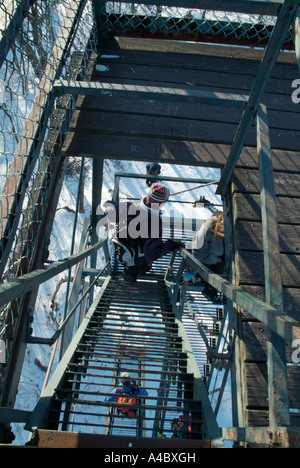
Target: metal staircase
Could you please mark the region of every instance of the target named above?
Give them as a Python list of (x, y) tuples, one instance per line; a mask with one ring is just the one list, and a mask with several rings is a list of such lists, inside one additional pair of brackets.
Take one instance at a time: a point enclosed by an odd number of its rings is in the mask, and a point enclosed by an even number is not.
[[(119, 277), (109, 277), (104, 281), (92, 306), (83, 322), (84, 330), (78, 332), (66, 352), (44, 391), (33, 413), (29, 426), (47, 430), (74, 432), (113, 436), (156, 438), (197, 439), (198, 443), (203, 439), (202, 402), (194, 398), (194, 375), (188, 372), (187, 356), (178, 328), (164, 281), (160, 278), (153, 279), (151, 275), (129, 285)], [(133, 407), (136, 411), (136, 418), (128, 418), (118, 413), (115, 402), (105, 401), (114, 387), (120, 384), (120, 373), (127, 370), (136, 383), (148, 391), (148, 396), (137, 397), (137, 404)]]

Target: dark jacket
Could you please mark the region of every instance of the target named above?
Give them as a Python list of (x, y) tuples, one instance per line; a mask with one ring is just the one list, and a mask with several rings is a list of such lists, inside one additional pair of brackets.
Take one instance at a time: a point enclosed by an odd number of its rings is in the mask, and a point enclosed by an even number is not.
[(162, 226), (161, 211), (147, 208), (142, 199), (139, 203), (133, 202), (122, 202), (115, 206), (115, 221), (119, 226), (119, 232), (118, 236), (121, 242), (122, 237), (125, 239), (137, 239), (142, 250), (147, 263), (151, 263), (167, 254), (177, 247), (176, 243), (171, 239), (164, 241), (162, 237), (163, 230)]

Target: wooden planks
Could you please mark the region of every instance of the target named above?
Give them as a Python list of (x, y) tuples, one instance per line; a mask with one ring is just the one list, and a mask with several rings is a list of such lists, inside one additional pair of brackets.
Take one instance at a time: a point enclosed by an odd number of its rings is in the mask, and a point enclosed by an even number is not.
[[(255, 169), (236, 169), (232, 184), (233, 217), (234, 223), (234, 243), (236, 278), (237, 283), (249, 292), (265, 300), (264, 271), (259, 185), (259, 172)], [(299, 245), (300, 223), (300, 194), (299, 190), (300, 172), (300, 164), (295, 158), (292, 164), (288, 159), (284, 173), (277, 165), (274, 159), (274, 178), (281, 261), (281, 269), (283, 288), (283, 303), (284, 313), (295, 319), (300, 320), (300, 249)], [(266, 327), (262, 324), (254, 320), (247, 313), (240, 316), (240, 331), (241, 345), (243, 349), (243, 367), (245, 399), (244, 417), (247, 424), (252, 425), (268, 425), (268, 382), (267, 378)], [(290, 343), (286, 348), (288, 365), (287, 369), (288, 381), (289, 407), (296, 410), (300, 408), (299, 388), (300, 380), (300, 368), (292, 360), (292, 348)]]
[[(190, 96), (185, 102), (180, 103), (156, 99), (129, 99), (102, 94), (98, 96), (79, 97), (77, 107), (64, 150), (67, 154), (106, 158), (140, 160), (154, 161), (160, 157), (163, 162), (224, 167), (242, 113), (241, 109), (200, 104)], [(186, 90), (241, 94), (249, 94), (259, 66), (259, 54), (248, 49), (242, 57), (241, 51), (233, 48), (165, 41), (139, 39), (121, 38), (117, 40), (107, 40), (100, 44), (101, 57), (93, 72), (91, 79), (96, 82), (130, 85), (176, 88), (180, 87)], [(291, 82), (298, 77), (297, 66), (291, 53), (281, 58), (273, 73), (264, 96), (264, 101), (268, 107), (272, 148), (279, 150), (278, 160), (282, 160), (281, 151), (293, 152), (298, 150), (300, 127), (299, 111), (291, 99)], [(253, 126), (247, 140), (250, 152), (256, 145), (256, 132)], [(242, 165), (247, 165), (248, 147), (240, 160)]]

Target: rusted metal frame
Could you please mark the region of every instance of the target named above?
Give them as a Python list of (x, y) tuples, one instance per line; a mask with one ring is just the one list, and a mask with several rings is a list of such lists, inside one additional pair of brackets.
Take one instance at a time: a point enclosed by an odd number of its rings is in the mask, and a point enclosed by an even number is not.
[[(136, 438), (128, 436), (91, 434), (79, 433), (69, 433), (61, 431), (45, 430), (36, 429), (28, 445), (33, 446), (53, 448), (103, 448), (108, 450), (115, 449), (131, 449), (129, 450), (154, 448), (159, 449), (163, 452), (167, 448), (177, 451), (184, 449), (211, 448), (211, 440), (178, 439), (162, 438)], [(198, 457), (198, 450), (194, 453), (180, 453), (181, 457), (180, 461), (191, 461), (195, 462)], [(147, 455), (145, 454), (145, 463), (147, 463)], [(113, 452), (111, 452), (110, 456), (113, 457)]]
[[(44, 73), (40, 80), (40, 87), (35, 98), (33, 105), (27, 120), (28, 124), (24, 127), (17, 149), (15, 153), (16, 157), (8, 170), (7, 178), (2, 193), (5, 198), (7, 194), (14, 193), (15, 195), (12, 202), (7, 205), (2, 211), (2, 221), (0, 225), (5, 227), (0, 231), (1, 238), (1, 252), (0, 275), (2, 275), (8, 259), (18, 225), (27, 186), (31, 177), (43, 143), (43, 139), (47, 129), (48, 121), (53, 105), (55, 96), (52, 91), (52, 84), (59, 76), (63, 67), (65, 59), (74, 39), (73, 34), (86, 4), (87, 0), (76, 1), (72, 0), (72, 4), (66, 15), (66, 17), (53, 48), (53, 59), (48, 63)], [(65, 37), (65, 30), (70, 31), (69, 37)], [(19, 171), (21, 175), (16, 177), (15, 173)], [(26, 162), (24, 166), (23, 159), (26, 155)]]
[(33, 271), (11, 281), (0, 285), (0, 307), (19, 297), (65, 270), (77, 264), (89, 256), (93, 252), (104, 246), (108, 239), (102, 239), (102, 240), (93, 245), (81, 252), (60, 261), (55, 262), (45, 267)]
[(247, 103), (232, 144), (231, 151), (224, 169), (216, 192), (224, 197), (235, 167), (237, 163), (253, 121), (256, 116), (260, 103), (263, 94), (271, 73), (281, 49), (282, 45), (299, 5), (299, 0), (286, 0), (281, 8), (278, 18), (262, 60)]
[(163, 176), (155, 175), (149, 175), (133, 173), (128, 173), (116, 172), (115, 175), (115, 179), (116, 177), (123, 178), (144, 179), (153, 179), (157, 180), (173, 182), (202, 184), (213, 183), (217, 184), (218, 180), (205, 179), (201, 178), (176, 177)]
[[(160, 6), (193, 9), (202, 9), (210, 11), (212, 10), (217, 11), (230, 11), (234, 12), (259, 14), (264, 15), (277, 15), (282, 4), (282, 0), (272, 0), (274, 1), (265, 0), (214, 0), (213, 4), (210, 0), (165, 0), (162, 2), (153, 3), (153, 0), (136, 0), (134, 4), (152, 5)], [(94, 0), (94, 4), (98, 4), (102, 5), (105, 1), (101, 0)], [(134, 3), (131, 0), (126, 0), (122, 3)]]
[(73, 339), (63, 356), (49, 381), (45, 387), (43, 392), (24, 429), (31, 431), (33, 427), (43, 428), (46, 423), (47, 416), (50, 406), (52, 398), (56, 389), (60, 386), (62, 382), (69, 363), (71, 362), (77, 347), (82, 338), (91, 319), (96, 310), (98, 304), (110, 283), (111, 278), (109, 275), (104, 282), (93, 303), (87, 313), (73, 338)]
[(250, 443), (264, 446), (286, 448), (300, 448), (300, 431), (298, 427), (278, 427), (276, 431), (273, 431), (270, 427), (241, 427), (223, 428), (222, 431), (224, 440)]
[(54, 83), (54, 90), (58, 96), (66, 94), (95, 96), (118, 97), (144, 99), (154, 99), (188, 103), (190, 98), (205, 104), (225, 106), (229, 106), (240, 108), (244, 108), (249, 96), (236, 94), (216, 92), (193, 90), (185, 88), (175, 88), (135, 85), (127, 84), (109, 83), (74, 81), (70, 81), (58, 79)]
[[(276, 208), (276, 200), (268, 122), (267, 117), (267, 110), (265, 106), (261, 105), (258, 112), (257, 119), (257, 143), (260, 174), (260, 183), (262, 226), (264, 258), (265, 290), (266, 302), (269, 303), (278, 310), (278, 315), (282, 314), (283, 308), (281, 266), (279, 237)], [(269, 425), (274, 429), (278, 426), (288, 426), (290, 423), (286, 360), (286, 344), (284, 339), (268, 328), (267, 333), (268, 380), (269, 408)]]
[(220, 292), (226, 296), (226, 298), (239, 306), (244, 310), (267, 326), (287, 341), (291, 342), (295, 339), (300, 339), (300, 322), (295, 320), (288, 316), (281, 314), (279, 314), (277, 308), (269, 304), (258, 299), (249, 293), (242, 290), (242, 288), (231, 283), (231, 282), (220, 276), (210, 272), (211, 271), (194, 258), (192, 254), (185, 249), (181, 249), (181, 254), (193, 268), (197, 271), (204, 280)]

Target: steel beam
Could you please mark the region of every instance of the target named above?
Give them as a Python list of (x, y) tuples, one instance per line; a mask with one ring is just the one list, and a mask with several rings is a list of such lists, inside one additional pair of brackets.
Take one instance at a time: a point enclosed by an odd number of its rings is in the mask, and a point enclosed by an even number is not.
[(200, 184), (213, 183), (217, 184), (220, 180), (215, 180), (199, 178), (176, 177), (160, 176), (157, 175), (153, 176), (145, 174), (130, 173), (126, 173), (116, 172), (115, 177), (123, 178), (138, 179), (142, 179), (155, 178), (155, 180), (174, 182), (187, 183)]
[(48, 280), (65, 270), (77, 264), (103, 246), (107, 240), (104, 239), (79, 253), (57, 262), (54, 262), (50, 265), (33, 271), (9, 282), (4, 283), (0, 285), (0, 307), (19, 297)]
[(299, 0), (285, 0), (284, 4), (282, 7), (274, 29), (268, 44), (257, 75), (252, 88), (249, 99), (246, 106), (235, 136), (228, 160), (222, 174), (221, 179), (217, 191), (218, 194), (225, 196), (227, 188), (240, 155), (249, 131), (259, 108), (260, 102), (271, 73), (272, 69), (275, 64), (283, 43), (296, 12), (299, 5)]
[[(260, 106), (257, 117), (257, 143), (260, 172), (260, 184), (263, 242), (266, 302), (271, 304), (277, 309), (280, 317), (283, 310), (282, 281), (278, 226), (276, 208), (276, 198), (275, 193), (270, 141), (266, 106)], [(270, 427), (275, 428), (279, 426), (288, 426), (290, 423), (286, 360), (285, 340), (276, 333), (268, 328), (267, 333), (268, 380), (269, 408), (269, 421)]]
[(4, 407), (0, 407), (0, 423), (12, 423), (16, 422), (21, 423), (25, 423), (29, 418), (31, 414), (31, 411), (24, 410), (20, 410)]
[(89, 82), (80, 81), (56, 80), (54, 84), (54, 90), (58, 97), (65, 94), (97, 96), (131, 98), (171, 101), (188, 103), (198, 101), (202, 103), (211, 105), (230, 106), (240, 108), (244, 108), (248, 100), (248, 96), (235, 94), (216, 92), (192, 90), (185, 88), (173, 88), (135, 85), (111, 83)]

